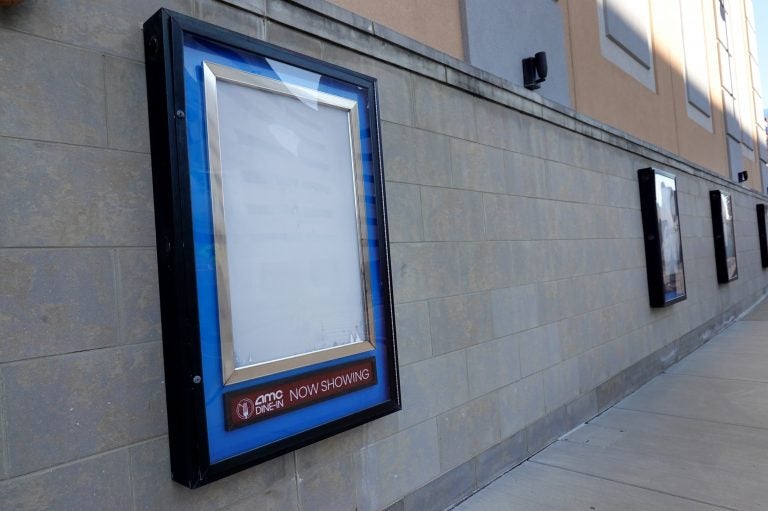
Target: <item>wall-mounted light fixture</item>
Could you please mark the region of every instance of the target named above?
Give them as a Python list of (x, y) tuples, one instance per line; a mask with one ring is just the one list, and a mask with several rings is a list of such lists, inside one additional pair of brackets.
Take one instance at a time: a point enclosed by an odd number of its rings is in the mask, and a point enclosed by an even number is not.
[(538, 52), (532, 57), (526, 58), (522, 60), (524, 80), (524, 87), (530, 90), (535, 90), (540, 88), (540, 83), (546, 80), (548, 70), (546, 52)]
[(748, 180), (748, 171), (742, 171), (744, 172), (740, 172), (737, 174), (738, 178), (738, 182), (740, 182), (740, 183)]

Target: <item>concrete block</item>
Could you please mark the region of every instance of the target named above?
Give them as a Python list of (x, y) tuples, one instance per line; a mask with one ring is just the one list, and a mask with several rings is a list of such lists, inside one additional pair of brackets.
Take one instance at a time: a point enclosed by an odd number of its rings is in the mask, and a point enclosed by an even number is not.
[(519, 343), (521, 371), (522, 376), (526, 376), (557, 364), (561, 359), (561, 346), (558, 326), (556, 323), (543, 326), (522, 332), (516, 335)]
[(404, 511), (443, 511), (464, 498), (475, 490), (475, 460), (470, 460), (447, 472), (404, 498)]
[[(7, 479), (7, 470), (6, 453), (7, 449), (5, 440), (6, 436), (5, 431), (7, 422), (5, 418), (4, 405), (0, 400), (0, 439), (4, 439), (0, 443), (0, 481)], [(0, 373), (0, 398), (5, 395), (2, 373)]]
[(508, 438), (523, 430), (526, 426), (542, 416), (545, 410), (543, 380), (539, 372), (501, 389), (498, 391), (500, 438)]
[(599, 199), (599, 203), (611, 206), (639, 210), (640, 208), (640, 202), (637, 183), (631, 180), (618, 177), (610, 176), (603, 174), (602, 179), (604, 180), (603, 197)]
[(383, 157), (386, 180), (437, 186), (451, 186), (451, 167), (449, 137), (431, 132), (406, 127), (386, 122), (382, 122), (382, 135)]
[(547, 175), (545, 169), (545, 161), (538, 158), (515, 152), (505, 152), (505, 166), (506, 190), (509, 194), (530, 197), (545, 197), (547, 193)]
[(488, 483), (507, 470), (523, 462), (528, 456), (526, 445), (526, 440), (525, 431), (521, 431), (479, 454), (476, 458), (476, 475), (478, 487)]
[(168, 441), (165, 436), (134, 446), (130, 448), (132, 481), (135, 509), (166, 511), (180, 510), (191, 511), (228, 508), (233, 510), (240, 501), (249, 503), (241, 509), (252, 509), (257, 505), (259, 510), (272, 511), (285, 511), (298, 509), (295, 465), (293, 456), (283, 456), (238, 473), (192, 491), (171, 480)]
[[(3, 58), (0, 62), (0, 75), (10, 77), (0, 90), (0, 104), (4, 105), (0, 113), (0, 135), (4, 136), (90, 145), (104, 145), (106, 141), (106, 120), (103, 60), (99, 54), (72, 48), (16, 32), (0, 29), (0, 46), (4, 49)], [(57, 86), (40, 86), (53, 83)]]
[(532, 220), (539, 222), (539, 239), (564, 240), (568, 240), (581, 239), (585, 238), (585, 230), (582, 224), (584, 217), (586, 206), (579, 204), (547, 200), (540, 200), (537, 204), (538, 210), (536, 218)]
[(365, 424), (364, 429), (365, 429), (366, 445), (370, 445), (393, 435), (400, 431), (399, 422), (399, 414), (391, 414)]
[[(324, 7), (309, 8), (280, 0), (276, 1), (267, 0), (267, 17), (286, 26), (299, 27), (304, 31), (324, 40), (336, 42), (343, 41), (348, 48), (368, 54), (375, 54), (375, 39), (371, 37), (373, 30), (371, 22), (353, 14), (343, 23), (339, 23), (336, 19), (313, 12)], [(341, 14), (343, 9), (335, 10)]]
[(140, 342), (154, 340), (161, 340), (161, 326), (156, 253), (155, 249), (121, 249), (117, 251), (118, 283), (118, 303), (120, 322), (120, 328), (119, 339), (125, 343)]
[(400, 304), (395, 307), (396, 329), (397, 334), (398, 362), (402, 366), (432, 357), (432, 347), (429, 318), (429, 308), (427, 302), (413, 302), (405, 304)]
[[(143, 61), (144, 54), (141, 27), (143, 23), (161, 7), (191, 15), (197, 4), (197, 0), (136, 0), (131, 2), (111, 1), (100, 2), (99, 9), (94, 9), (91, 0), (74, 0), (67, 2), (24, 3), (4, 10), (0, 23), (2, 27), (93, 50), (96, 56), (98, 52)], [(49, 64), (55, 61), (54, 57), (47, 55), (46, 60), (50, 60)], [(56, 81), (64, 83), (63, 76), (58, 76)]]
[(475, 104), (475, 111), (478, 133), (478, 142), (487, 145), (512, 151), (526, 152), (530, 147), (530, 136), (527, 127), (527, 119), (518, 112), (497, 103), (478, 98)]
[(155, 240), (150, 160), (148, 155), (10, 139), (0, 139), (0, 178), (5, 185), (0, 190), (0, 201), (4, 206), (4, 221), (0, 223), (0, 246), (154, 246)]
[(540, 283), (536, 288), (537, 316), (539, 324), (555, 323), (566, 317), (580, 314), (591, 308), (583, 301), (592, 298), (588, 290), (573, 283), (573, 279)]
[(478, 291), (510, 286), (531, 280), (532, 276), (525, 272), (526, 263), (534, 251), (531, 243), (525, 242), (486, 242), (482, 243), (462, 243), (457, 245), (458, 267), (462, 282), (462, 289), (469, 291)]
[(445, 471), (463, 463), (501, 441), (498, 416), (498, 398), (496, 394), (490, 394), (474, 400), (442, 415), (437, 418), (441, 470)]
[(0, 361), (5, 362), (29, 358), (84, 350), (119, 344), (117, 324), (118, 317), (115, 299), (115, 281), (112, 251), (98, 249), (64, 250), (19, 250), (7, 249), (0, 252), (0, 308)]
[(48, 509), (80, 511), (109, 509), (116, 510), (125, 510), (133, 508), (130, 480), (128, 450), (119, 450), (114, 452), (65, 465), (46, 471), (36, 473), (26, 477), (21, 477), (0, 483), (0, 501), (3, 509), (20, 511)]
[(318, 442), (314, 443), (295, 451), (295, 461), (297, 469), (300, 472), (316, 467), (321, 467), (330, 460), (334, 458), (350, 455), (357, 453), (365, 446), (365, 431), (363, 427), (358, 427), (343, 432)]
[(603, 180), (604, 176), (595, 172), (581, 169), (568, 164), (546, 161), (546, 170), (548, 197), (557, 200), (595, 204), (603, 200), (605, 196)]
[(578, 361), (576, 358), (572, 358), (549, 368), (543, 371), (543, 378), (545, 405), (547, 411), (551, 411), (576, 398), (579, 394), (579, 382)]
[(496, 148), (463, 140), (451, 139), (452, 180), (453, 186), (463, 189), (499, 193), (507, 190), (505, 161), (505, 152)]
[(373, 25), (374, 33), (381, 38), (392, 44), (408, 50), (407, 54), (417, 54), (424, 57), (429, 60), (455, 66), (463, 64), (463, 61), (445, 53), (380, 23), (374, 21)]
[(458, 90), (432, 80), (413, 76), (413, 89), (415, 121), (415, 126), (421, 128), (467, 140), (476, 140), (477, 132), (474, 114), (474, 102), (472, 96)]
[[(416, 74), (442, 82), (446, 81), (446, 76), (448, 69), (444, 63), (439, 61), (454, 59), (449, 56), (411, 39), (374, 21), (374, 32), (381, 38), (375, 41), (372, 52), (374, 56), (401, 68), (409, 70)], [(423, 55), (429, 53), (439, 58), (435, 59)], [(404, 47), (415, 51), (403, 51)]]
[(582, 315), (571, 317), (561, 320), (558, 324), (559, 335), (561, 340), (562, 356), (563, 360), (579, 355), (600, 344), (603, 339), (603, 335), (601, 327), (602, 311), (597, 310)]
[(466, 363), (465, 354), (460, 351), (414, 363), (402, 368), (400, 372), (403, 409), (398, 416), (401, 430), (445, 412), (465, 402), (469, 399), (468, 385), (466, 375)]
[[(632, 392), (658, 374), (662, 371), (662, 366), (654, 354), (651, 354), (607, 380), (599, 384), (596, 388), (598, 410), (603, 411), (611, 406)], [(580, 386), (583, 391), (585, 388), (580, 375)], [(588, 364), (587, 360), (584, 364)]]
[(491, 240), (534, 240), (543, 238), (543, 220), (539, 200), (530, 198), (491, 194), (485, 194), (486, 236)]
[(466, 241), (481, 240), (485, 238), (484, 219), (483, 194), (469, 191), (439, 188), (423, 187), (421, 191), (422, 211), (424, 226), (424, 236), (427, 241)]
[(323, 48), (323, 59), (336, 64), (376, 78), (377, 82), (380, 114), (382, 120), (409, 126), (413, 125), (412, 103), (411, 96), (411, 77), (409, 72), (370, 57), (327, 42)]
[(508, 385), (520, 379), (521, 375), (520, 368), (519, 341), (517, 337), (513, 336), (503, 337), (503, 338), (485, 342), (467, 349), (467, 363), (470, 397), (476, 397)]
[(361, 452), (359, 451), (326, 458), (320, 465), (302, 467), (297, 460), (297, 472), (299, 509), (310, 509), (320, 511), (335, 511), (343, 509), (358, 509), (358, 499), (364, 483)]
[(607, 372), (603, 358), (602, 360), (603, 353), (599, 348), (595, 348), (582, 354), (577, 357), (579, 374), (579, 388), (580, 392), (585, 392), (595, 388), (606, 381), (610, 376)]
[(538, 285), (534, 284), (493, 290), (491, 296), (493, 311), (493, 331), (494, 337), (499, 337), (530, 329), (539, 325), (539, 310), (537, 302)]
[(363, 474), (366, 474), (364, 491), (360, 510), (374, 510), (382, 508), (393, 503), (401, 497), (423, 486), (440, 473), (437, 426), (433, 419), (414, 426), (378, 443), (366, 447), (363, 451)]
[(609, 376), (617, 373), (627, 367), (626, 357), (624, 353), (624, 344), (617, 340), (612, 340), (614, 341), (607, 342), (598, 348), (602, 353), (601, 357), (605, 366), (605, 370)]
[(529, 283), (546, 281), (550, 280), (549, 275), (550, 268), (552, 264), (552, 255), (548, 247), (548, 242), (543, 240), (536, 240), (538, 241), (523, 242), (518, 246), (519, 242), (510, 243), (518, 256), (516, 260), (516, 271), (521, 283)]
[(480, 343), (493, 338), (491, 310), (491, 301), (489, 293), (483, 292), (474, 294), (462, 295), (431, 301), (429, 305), (432, 343), (432, 350), (434, 354), (443, 354)]
[(566, 410), (568, 417), (569, 427), (573, 428), (593, 418), (598, 414), (597, 401), (597, 396), (595, 391), (592, 391), (580, 396), (566, 405)]
[(255, 14), (264, 15), (266, 8), (266, 0), (218, 0), (220, 1), (240, 8), (247, 11), (251, 12)]
[(107, 103), (107, 122), (109, 147), (131, 151), (150, 153), (145, 70), (142, 64), (122, 59), (105, 57), (105, 71)]
[(409, 243), (407, 244), (393, 244), (391, 248), (394, 297), (395, 303), (414, 301), (454, 294), (460, 291), (461, 276), (458, 272), (458, 267), (455, 247), (445, 243)]
[(564, 406), (548, 413), (530, 425), (526, 428), (527, 444), (529, 455), (532, 455), (540, 451), (550, 444), (556, 441), (558, 437), (570, 430), (566, 410)]
[(509, 139), (507, 135), (507, 127), (508, 119), (514, 115), (511, 110), (497, 103), (483, 99), (477, 99), (475, 105), (475, 116), (477, 124), (478, 136), (478, 141), (485, 145), (503, 149), (509, 149), (508, 145)]
[(405, 509), (405, 504), (403, 500), (400, 500), (391, 505), (386, 507), (383, 511), (404, 511)]
[(240, 8), (233, 7), (218, 0), (198, 0), (197, 17), (205, 21), (230, 30), (258, 39), (264, 39), (266, 34), (265, 20), (261, 17)]
[[(560, 157), (560, 151), (557, 146), (559, 140), (558, 136), (563, 130), (556, 125), (544, 120), (539, 120), (537, 115), (529, 124), (529, 130), (531, 141), (531, 147), (528, 151), (533, 155), (546, 160), (562, 161)], [(559, 116), (555, 112), (554, 116)], [(550, 111), (550, 116), (553, 115)]]
[[(5, 408), (8, 474), (14, 476), (49, 467), (161, 435), (166, 431), (166, 408), (160, 343), (146, 343), (132, 346), (89, 351), (4, 365), (1, 370), (5, 388)], [(44, 413), (30, 413), (31, 402)]]
[(590, 250), (591, 243), (586, 240), (547, 240), (542, 242), (543, 250), (547, 257), (541, 261), (546, 263), (544, 276), (547, 281), (564, 279), (587, 273), (587, 254)]
[(422, 218), (422, 203), (420, 187), (416, 185), (390, 182), (386, 184), (389, 234), (389, 242), (399, 242), (424, 241), (424, 232)]
[(317, 58), (322, 58), (322, 41), (304, 33), (293, 29), (282, 24), (267, 20), (266, 23), (266, 40), (271, 43), (297, 52)]
[(333, 19), (344, 24), (352, 26), (364, 32), (373, 33), (373, 21), (337, 5), (323, 0), (296, 0), (294, 3), (312, 11), (316, 12)]

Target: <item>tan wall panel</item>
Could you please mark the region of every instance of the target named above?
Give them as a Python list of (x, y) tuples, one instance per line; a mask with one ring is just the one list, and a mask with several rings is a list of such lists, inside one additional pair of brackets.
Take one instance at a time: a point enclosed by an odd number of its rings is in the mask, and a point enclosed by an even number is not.
[(334, 3), (358, 14), (371, 19), (425, 44), (463, 60), (463, 49), (461, 20), (459, 0), (329, 0)]
[(677, 152), (674, 112), (672, 100), (669, 62), (661, 55), (654, 55), (657, 93), (653, 92), (604, 57), (601, 51), (597, 7), (596, 0), (567, 0), (568, 6), (571, 41), (571, 53), (573, 61), (573, 82), (576, 110), (607, 123), (666, 149)]
[[(571, 47), (573, 83), (576, 110), (680, 155), (715, 171), (727, 174), (727, 153), (725, 147), (718, 72), (716, 46), (712, 48), (709, 65), (710, 89), (716, 91), (711, 97), (714, 135), (688, 117), (686, 106), (685, 77), (680, 19), (677, 3), (669, 0), (652, 0), (651, 7), (652, 39), (656, 92), (650, 90), (603, 56), (601, 51), (596, 0), (560, 0), (567, 3)], [(705, 8), (705, 29), (708, 38), (715, 39), (712, 6)]]
[(677, 5), (677, 0), (655, 0), (653, 4), (654, 13), (654, 29), (657, 29), (657, 38), (668, 48), (667, 57), (670, 63), (677, 125), (678, 146), (680, 155), (713, 171), (729, 177), (729, 171), (720, 78), (714, 6), (714, 2), (707, 0), (702, 1), (704, 32), (707, 48), (707, 68), (710, 104), (711, 108), (712, 132), (705, 129), (688, 115), (685, 75), (684, 48), (681, 29), (682, 25), (681, 13)]

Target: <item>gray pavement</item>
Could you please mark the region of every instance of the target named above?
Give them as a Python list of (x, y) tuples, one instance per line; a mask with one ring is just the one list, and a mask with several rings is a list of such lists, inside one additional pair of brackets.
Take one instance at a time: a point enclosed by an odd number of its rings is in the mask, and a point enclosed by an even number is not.
[(521, 511), (698, 510), (768, 510), (768, 299), (763, 301), (749, 313), (695, 352), (590, 422), (576, 429), (457, 506), (456, 511)]

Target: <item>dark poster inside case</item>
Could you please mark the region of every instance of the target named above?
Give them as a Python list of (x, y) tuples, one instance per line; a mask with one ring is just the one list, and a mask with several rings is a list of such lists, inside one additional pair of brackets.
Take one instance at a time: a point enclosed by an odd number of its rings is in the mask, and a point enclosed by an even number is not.
[(762, 268), (768, 268), (768, 233), (766, 230), (766, 215), (768, 211), (765, 204), (757, 204), (756, 208), (759, 240)]
[(735, 238), (733, 212), (731, 195), (718, 190), (711, 190), (710, 196), (715, 254), (717, 277), (719, 283), (725, 283), (738, 279), (738, 273)]
[(676, 178), (674, 174), (654, 168), (638, 169), (638, 174), (644, 235), (650, 306), (655, 307), (664, 307), (686, 299), (686, 290), (681, 233), (677, 196)]

